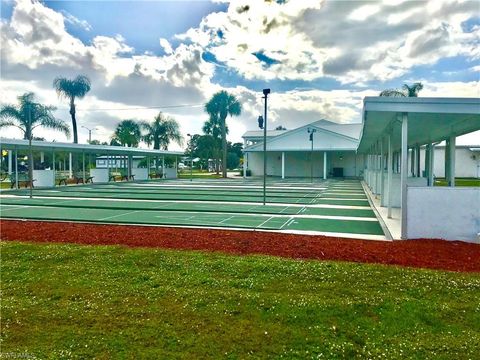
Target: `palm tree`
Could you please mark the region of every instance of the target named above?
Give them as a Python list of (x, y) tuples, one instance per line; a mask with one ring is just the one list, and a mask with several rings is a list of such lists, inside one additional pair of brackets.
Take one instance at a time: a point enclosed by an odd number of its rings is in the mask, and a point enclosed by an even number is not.
[(32, 197), (33, 162), (33, 154), (31, 144), (33, 138), (33, 130), (39, 127), (43, 127), (63, 132), (68, 138), (70, 135), (70, 130), (67, 124), (63, 121), (55, 118), (52, 113), (56, 108), (52, 106), (47, 106), (34, 102), (34, 94), (31, 92), (18, 96), (19, 106), (9, 105), (2, 106), (0, 110), (0, 129), (4, 127), (16, 127), (22, 131), (24, 139), (29, 140), (29, 167), (30, 197)]
[(2, 106), (0, 113), (0, 128), (7, 127), (15, 127), (22, 130), (24, 140), (30, 140), (34, 139), (33, 130), (38, 127), (42, 127), (60, 131), (64, 133), (68, 138), (70, 135), (70, 129), (67, 124), (63, 121), (55, 118), (52, 113), (56, 108), (52, 106), (47, 106), (34, 102), (34, 93), (29, 92), (18, 97), (19, 106), (11, 105)]
[(121, 144), (121, 146), (133, 147), (137, 147), (142, 137), (141, 134), (140, 124), (133, 120), (123, 120), (118, 124), (112, 137), (112, 143), (110, 144), (117, 142)]
[[(211, 136), (210, 146), (212, 147), (212, 154), (215, 159), (215, 168), (216, 174), (219, 174), (219, 163), (221, 155), (222, 145), (222, 139), (221, 134), (222, 134), (220, 122), (218, 118), (214, 116), (210, 116), (209, 120), (205, 122), (202, 129), (205, 134)], [(228, 128), (229, 127), (225, 126), (225, 130), (228, 135)]]
[(73, 135), (73, 142), (78, 143), (77, 125), (76, 118), (75, 102), (75, 98), (82, 98), (90, 91), (91, 87), (91, 83), (88, 77), (83, 75), (79, 75), (74, 79), (69, 79), (62, 77), (58, 77), (54, 79), (53, 85), (59, 97), (69, 99), (70, 103), (70, 113), (72, 121)]
[(397, 89), (387, 89), (382, 91), (379, 96), (392, 97), (418, 97), (418, 93), (423, 89), (423, 84), (419, 82), (417, 82), (411, 85), (405, 84), (403, 85), (401, 90)]
[(205, 111), (209, 114), (211, 123), (220, 125), (223, 154), (222, 165), (222, 175), (225, 179), (227, 176), (227, 169), (226, 165), (227, 159), (227, 147), (226, 134), (227, 132), (226, 119), (228, 115), (233, 116), (239, 116), (242, 110), (241, 105), (235, 96), (234, 96), (223, 90), (213, 95), (209, 102), (205, 106)]
[(142, 122), (141, 126), (147, 133), (141, 138), (149, 147), (153, 144), (153, 148), (157, 150), (162, 149), (167, 151), (169, 144), (173, 141), (182, 146), (184, 139), (181, 134), (179, 124), (174, 118), (164, 116), (160, 111), (152, 123)]

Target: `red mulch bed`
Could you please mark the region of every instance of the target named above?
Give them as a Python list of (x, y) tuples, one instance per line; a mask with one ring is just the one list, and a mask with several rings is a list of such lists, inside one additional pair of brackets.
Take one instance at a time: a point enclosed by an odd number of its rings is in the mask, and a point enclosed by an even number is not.
[(429, 240), (416, 240), (387, 242), (367, 240), (359, 240), (319, 236), (309, 236), (252, 231), (238, 231), (157, 227), (89, 224), (62, 222), (48, 222), (1, 220), (0, 225), (1, 240), (18, 241), (76, 243), (95, 245), (122, 245), (134, 247), (156, 247), (172, 249), (181, 249), (211, 251), (216, 251), (233, 254), (264, 254), (299, 259), (322, 259), (387, 264), (467, 272), (480, 272), (480, 245), (455, 241)]

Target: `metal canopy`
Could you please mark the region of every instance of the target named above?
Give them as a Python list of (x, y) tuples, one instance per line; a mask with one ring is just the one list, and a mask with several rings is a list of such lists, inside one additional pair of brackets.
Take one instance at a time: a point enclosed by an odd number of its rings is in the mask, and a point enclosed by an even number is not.
[[(363, 126), (361, 139), (357, 152), (362, 153), (367, 153), (377, 141), (391, 130), (396, 134), (400, 133), (401, 124), (397, 119), (399, 114), (407, 113), (408, 119), (408, 146), (421, 145), (444, 140), (452, 135), (457, 136), (463, 135), (480, 129), (480, 99), (476, 98), (404, 98), (382, 97), (366, 97), (364, 101), (363, 116)], [(393, 149), (400, 149), (400, 136), (393, 136)]]
[[(55, 142), (37, 141), (32, 141), (32, 149), (38, 151), (62, 151), (76, 153), (83, 153), (100, 154), (107, 155), (107, 154), (116, 155), (162, 156), (169, 155), (184, 155), (184, 152), (134, 148), (119, 146), (96, 145), (84, 144), (79, 144)], [(29, 148), (29, 144), (28, 140), (11, 139), (5, 138), (0, 138), (0, 146), (6, 150), (12, 150), (16, 149), (21, 150), (26, 150)]]

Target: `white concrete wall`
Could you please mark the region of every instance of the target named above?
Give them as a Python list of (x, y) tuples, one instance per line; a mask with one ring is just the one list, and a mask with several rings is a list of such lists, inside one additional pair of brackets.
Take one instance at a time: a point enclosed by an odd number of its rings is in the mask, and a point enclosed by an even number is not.
[(409, 239), (420, 238), (439, 238), (449, 240), (460, 240), (476, 242), (480, 242), (478, 236), (480, 232), (480, 188), (472, 187), (473, 188), (437, 187), (409, 187), (407, 191), (407, 202), (408, 206), (407, 215), (407, 236)]
[(108, 182), (109, 178), (109, 170), (105, 168), (98, 168), (96, 169), (91, 169), (90, 172), (90, 176), (94, 177), (93, 178), (93, 182), (96, 183), (104, 183)]
[[(344, 169), (344, 176), (349, 177), (359, 176), (364, 169), (363, 155), (357, 155), (352, 151), (343, 151), (341, 152), (327, 152), (327, 176), (332, 173), (334, 167), (340, 167)], [(311, 171), (310, 152), (285, 151), (285, 177), (305, 177), (307, 178), (311, 176)], [(267, 175), (272, 176), (281, 176), (282, 166), (282, 152), (267, 152)], [(263, 176), (263, 152), (250, 152), (248, 155), (248, 167), (252, 172), (253, 176)], [(323, 160), (324, 158), (323, 151), (313, 152), (314, 169), (313, 167), (313, 176), (318, 178), (323, 176)]]
[(53, 187), (55, 184), (55, 172), (52, 170), (33, 170), (32, 173), (33, 179), (35, 179), (34, 183), (33, 183), (35, 187)]
[(135, 180), (147, 180), (148, 178), (148, 169), (144, 168), (133, 168), (131, 169), (132, 175), (136, 176), (135, 177)]
[[(456, 148), (456, 154), (455, 169), (456, 177), (480, 177), (480, 154), (471, 151), (467, 148)], [(434, 157), (434, 177), (445, 177), (445, 148), (436, 147)], [(424, 170), (425, 154), (425, 149), (421, 148), (421, 169)]]
[[(399, 208), (401, 205), (401, 195), (400, 178), (401, 180), (400, 174), (393, 173), (392, 176), (392, 195), (391, 193), (392, 198), (391, 203), (392, 207)], [(427, 178), (407, 177), (407, 187), (419, 187), (427, 186)], [(383, 206), (387, 206), (388, 196), (388, 191), (387, 174), (385, 171), (384, 176), (385, 176), (383, 194), (381, 204)]]

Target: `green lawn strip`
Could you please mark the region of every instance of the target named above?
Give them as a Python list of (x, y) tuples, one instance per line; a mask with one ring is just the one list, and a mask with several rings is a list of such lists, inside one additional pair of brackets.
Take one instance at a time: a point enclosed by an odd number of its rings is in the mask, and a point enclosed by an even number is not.
[[(455, 186), (466, 187), (480, 187), (480, 179), (478, 178), (456, 178), (455, 181)], [(436, 179), (435, 180), (435, 186), (448, 186), (448, 183), (446, 179), (442, 178), (438, 178)]]
[(199, 203), (155, 202), (127, 201), (129, 202), (102, 200), (91, 200), (87, 199), (81, 200), (66, 199), (64, 200), (44, 198), (35, 198), (31, 199), (21, 198), (1, 198), (0, 205), (46, 206), (51, 207), (112, 209), (131, 210), (160, 211), (185, 211), (206, 212), (210, 211), (223, 212), (251, 213), (266, 214), (296, 214), (300, 212), (305, 215), (353, 216), (362, 217), (375, 217), (374, 212), (370, 210), (358, 209), (312, 208), (306, 208), (302, 211), (301, 207), (250, 205), (234, 204), (236, 205), (225, 204)]
[(358, 234), (381, 235), (385, 235), (380, 225), (377, 221), (342, 220), (326, 219), (304, 218), (295, 218), (293, 222), (284, 227), (285, 230), (300, 230), (309, 231), (332, 232)]
[(74, 359), (97, 358), (323, 358), (331, 359), (360, 358), (472, 359), (477, 357), (480, 340), (480, 312), (478, 306), (480, 295), (480, 275), (325, 261), (297, 261), (264, 256), (232, 256), (208, 253), (154, 249), (133, 249), (113, 246), (48, 245), (2, 242), (2, 353), (30, 354), (43, 359), (70, 358)]

